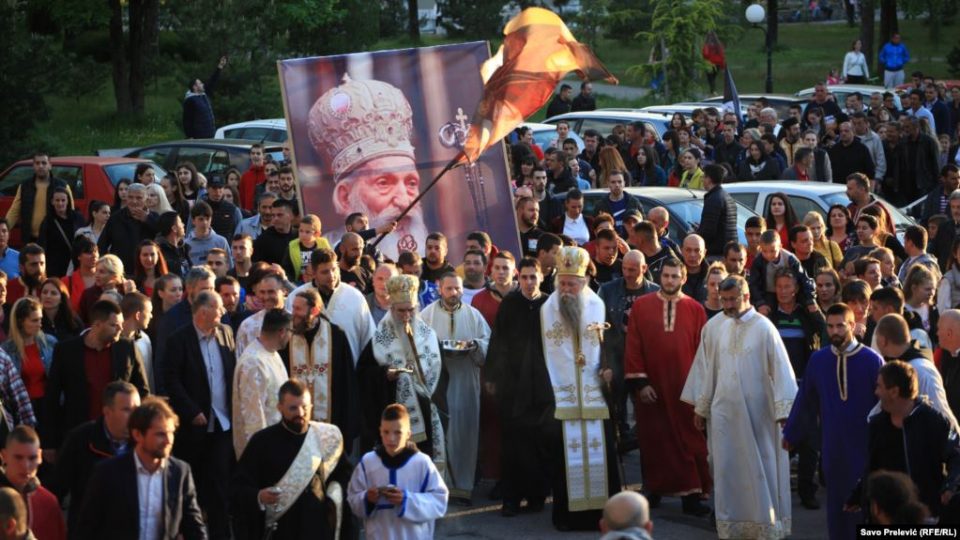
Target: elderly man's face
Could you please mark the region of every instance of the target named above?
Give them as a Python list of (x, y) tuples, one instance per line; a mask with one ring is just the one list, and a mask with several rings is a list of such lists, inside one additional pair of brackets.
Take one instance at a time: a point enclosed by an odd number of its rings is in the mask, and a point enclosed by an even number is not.
[(576, 277), (578, 276), (562, 275), (557, 278), (557, 291), (562, 295), (575, 296), (581, 293), (586, 283), (586, 278)]
[(367, 161), (350, 174), (348, 178), (339, 184), (336, 189), (336, 195), (339, 206), (349, 212), (360, 212), (369, 216), (374, 223), (394, 217), (409, 205), (419, 193), (420, 178), (413, 160), (404, 156), (384, 156)]
[(684, 240), (682, 247), (682, 256), (687, 267), (698, 267), (703, 262), (705, 254), (705, 250), (702, 243), (692, 238)]

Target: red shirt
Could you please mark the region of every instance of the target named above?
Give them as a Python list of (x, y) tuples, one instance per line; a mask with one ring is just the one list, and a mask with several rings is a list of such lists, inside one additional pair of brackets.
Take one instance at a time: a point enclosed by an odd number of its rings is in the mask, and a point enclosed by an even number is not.
[(40, 297), (36, 290), (28, 290), (21, 278), (19, 278), (8, 280), (6, 302), (7, 304), (12, 306), (16, 301), (25, 296), (30, 295)]
[(96, 420), (102, 413), (102, 393), (106, 386), (111, 380), (111, 357), (112, 345), (98, 351), (84, 344), (84, 362), (89, 404), (88, 414), (89, 420)]
[(255, 203), (255, 190), (256, 186), (265, 182), (266, 178), (263, 166), (251, 166), (247, 171), (243, 173), (239, 182), (240, 206), (244, 209), (249, 210), (253, 208)]
[(24, 352), (26, 356), (22, 359), (21, 374), (22, 378), (30, 399), (35, 400), (43, 397), (45, 392), (46, 378), (46, 374), (38, 346), (34, 343), (25, 347)]
[(79, 270), (75, 270), (69, 277), (66, 282), (71, 298), (70, 297), (71, 304), (75, 312), (79, 313), (80, 309), (81, 297), (87, 288), (83, 278), (82, 274)]
[(66, 528), (62, 512), (57, 497), (41, 486), (27, 496), (28, 504), (28, 518), (30, 530), (38, 540), (64, 540), (66, 536)]

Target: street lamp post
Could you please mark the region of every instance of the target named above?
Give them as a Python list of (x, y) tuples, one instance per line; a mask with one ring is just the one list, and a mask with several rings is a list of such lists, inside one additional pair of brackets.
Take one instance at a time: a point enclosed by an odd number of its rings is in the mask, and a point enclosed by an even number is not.
[(765, 36), (765, 42), (767, 57), (767, 73), (765, 85), (765, 93), (773, 93), (772, 64), (772, 45), (770, 41), (768, 30), (759, 24), (764, 21), (766, 14), (763, 6), (759, 4), (753, 4), (747, 7), (745, 14), (746, 19), (755, 28), (762, 30)]

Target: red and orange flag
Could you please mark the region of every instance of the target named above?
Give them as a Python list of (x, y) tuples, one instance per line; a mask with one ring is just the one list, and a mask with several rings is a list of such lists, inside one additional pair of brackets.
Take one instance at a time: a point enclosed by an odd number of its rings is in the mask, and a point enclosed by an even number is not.
[(582, 80), (605, 80), (616, 85), (618, 81), (601, 63), (587, 46), (578, 42), (560, 18), (552, 12), (541, 8), (527, 8), (508, 23), (504, 29), (505, 39), (497, 54), (485, 62), (481, 69), (484, 86), (483, 96), (474, 115), (463, 152), (468, 161), (473, 162), (488, 148), (497, 143), (549, 100), (556, 86), (569, 72), (575, 71)]

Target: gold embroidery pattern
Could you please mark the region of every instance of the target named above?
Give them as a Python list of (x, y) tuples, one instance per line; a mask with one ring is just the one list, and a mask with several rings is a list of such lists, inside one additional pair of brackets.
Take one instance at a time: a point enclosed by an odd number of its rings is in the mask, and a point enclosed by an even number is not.
[(551, 329), (545, 333), (546, 337), (554, 342), (554, 345), (558, 347), (562, 345), (564, 340), (570, 338), (570, 333), (561, 322), (555, 321)]

